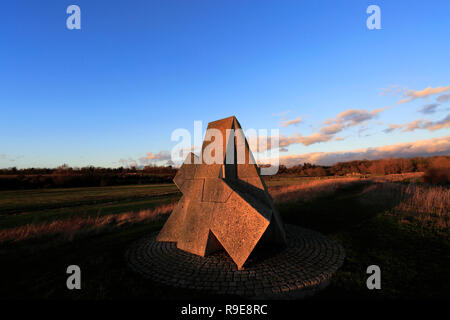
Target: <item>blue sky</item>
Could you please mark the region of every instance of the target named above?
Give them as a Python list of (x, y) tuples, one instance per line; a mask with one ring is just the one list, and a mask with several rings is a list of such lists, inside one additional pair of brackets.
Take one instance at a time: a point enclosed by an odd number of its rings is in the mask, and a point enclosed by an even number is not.
[[(193, 120), (207, 122), (233, 115), (237, 117), (244, 128), (279, 128), (283, 137), (297, 137), (282, 153), (283, 157), (294, 159), (299, 155), (348, 151), (414, 143), (419, 140), (430, 141), (421, 145), (441, 145), (429, 154), (450, 152), (448, 119), (450, 84), (450, 1), (321, 1), (260, 1), (238, 0), (84, 1), (15, 1), (2, 1), (0, 17), (0, 167), (53, 167), (66, 163), (72, 166), (97, 166), (116, 167), (128, 162), (169, 150), (176, 144), (169, 139), (175, 128), (193, 129)], [(66, 9), (71, 3), (81, 7), (81, 30), (68, 30)], [(381, 30), (368, 30), (366, 9), (372, 3), (381, 8)], [(275, 115), (284, 112), (285, 122), (300, 117), (302, 122), (280, 128), (281, 116)], [(323, 131), (332, 123), (342, 126), (338, 133), (323, 136)], [(440, 104), (427, 113), (418, 111), (429, 104)], [(343, 117), (348, 110), (359, 110), (348, 118)], [(423, 146), (416, 153), (427, 153)], [(364, 111), (370, 115), (361, 121)], [(413, 96), (410, 102), (398, 103)], [(402, 157), (402, 147), (396, 149)]]

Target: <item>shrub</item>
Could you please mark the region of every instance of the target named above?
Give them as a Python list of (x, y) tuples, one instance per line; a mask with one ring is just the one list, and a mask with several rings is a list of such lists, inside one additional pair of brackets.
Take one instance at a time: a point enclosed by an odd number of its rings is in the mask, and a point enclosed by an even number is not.
[(446, 185), (450, 184), (450, 168), (448, 167), (431, 167), (426, 170), (424, 176), (424, 182), (430, 184), (442, 185)]

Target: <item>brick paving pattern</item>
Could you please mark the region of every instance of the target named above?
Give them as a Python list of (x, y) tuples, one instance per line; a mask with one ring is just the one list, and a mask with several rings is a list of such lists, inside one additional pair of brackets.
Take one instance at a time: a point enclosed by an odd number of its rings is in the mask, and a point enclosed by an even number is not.
[(177, 248), (174, 242), (156, 242), (156, 233), (133, 244), (126, 253), (126, 258), (129, 265), (133, 270), (154, 281), (169, 286), (199, 290), (214, 294), (236, 295), (247, 298), (264, 299), (279, 299), (300, 298), (314, 293), (327, 285), (333, 273), (342, 265), (345, 255), (344, 249), (339, 243), (324, 236), (317, 232), (292, 225), (286, 225), (287, 241), (287, 246), (282, 248), (263, 246), (258, 246), (250, 256), (244, 266), (243, 270), (238, 270), (235, 263), (224, 251), (216, 252), (205, 257), (194, 255)]

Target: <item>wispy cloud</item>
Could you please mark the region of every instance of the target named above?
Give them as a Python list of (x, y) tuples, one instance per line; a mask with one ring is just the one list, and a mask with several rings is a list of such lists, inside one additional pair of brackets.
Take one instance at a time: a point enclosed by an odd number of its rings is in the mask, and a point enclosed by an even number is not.
[(445, 94), (441, 95), (435, 99), (439, 102), (443, 103), (449, 101), (450, 101), (450, 93)]
[(283, 127), (287, 127), (291, 125), (296, 125), (300, 124), (303, 120), (302, 117), (300, 117), (290, 120), (285, 120), (280, 122), (280, 126)]
[(388, 133), (389, 133), (396, 130), (397, 129), (403, 128), (401, 127), (404, 125), (393, 124), (389, 124), (389, 127), (383, 130), (383, 132)]
[(389, 133), (395, 130), (400, 130), (404, 132), (408, 132), (413, 131), (419, 129), (426, 129), (430, 131), (435, 131), (441, 129), (450, 127), (450, 113), (444, 119), (437, 121), (432, 121), (421, 119), (414, 120), (414, 121), (402, 124), (390, 124), (387, 129), (383, 130), (385, 133)]
[(347, 128), (358, 126), (363, 126), (359, 129), (359, 133), (367, 129), (367, 122), (377, 117), (377, 115), (392, 107), (387, 105), (387, 107), (375, 109), (371, 111), (368, 111), (364, 109), (349, 109), (340, 113), (334, 118), (327, 119), (323, 124), (319, 132), (323, 136), (327, 136), (328, 140), (323, 137), (322, 141), (323, 140), (327, 141), (333, 139), (335, 135)]
[(25, 157), (23, 155), (11, 156), (5, 155), (7, 154), (2, 153), (1, 155), (0, 153), (0, 160), (3, 160), (13, 163)]
[(145, 166), (145, 165), (154, 164), (164, 161), (170, 161), (171, 159), (171, 154), (167, 151), (159, 151), (158, 153), (148, 152), (145, 157), (141, 157), (137, 160), (130, 157), (131, 158), (125, 159), (123, 158), (118, 161), (122, 166), (127, 167), (134, 167), (141, 168)]
[(137, 167), (137, 162), (133, 159), (132, 158), (126, 159), (121, 158), (118, 162), (123, 166), (126, 167)]
[(344, 123), (339, 122), (337, 123), (333, 123), (322, 127), (320, 130), (321, 133), (329, 135), (333, 135), (340, 132), (341, 131), (346, 127)]
[(300, 134), (296, 134), (295, 136), (285, 137), (284, 136), (280, 137), (280, 147), (286, 147), (293, 144), (303, 144), (304, 146), (308, 146), (316, 143), (325, 142), (329, 141), (333, 139), (333, 135), (329, 135), (319, 132), (306, 136), (304, 136)]
[(380, 94), (380, 95), (385, 96), (392, 96), (400, 94), (406, 91), (408, 89), (405, 87), (401, 87), (398, 85), (393, 85), (386, 88), (382, 88)]
[(148, 152), (146, 156), (144, 157), (139, 158), (139, 161), (143, 164), (147, 164), (153, 162), (163, 161), (170, 160), (171, 158), (171, 156), (169, 152), (167, 151), (161, 151), (157, 153)]
[(377, 117), (382, 112), (392, 107), (388, 106), (386, 107), (372, 110), (371, 112), (364, 109), (349, 109), (339, 113), (336, 117), (328, 119), (323, 123), (318, 131), (306, 136), (299, 133), (294, 134), (290, 136), (286, 136), (280, 135), (279, 147), (287, 148), (289, 146), (295, 144), (300, 144), (307, 146), (317, 143), (327, 142), (333, 140), (337, 140), (337, 141), (345, 139), (345, 137), (336, 138), (336, 135), (347, 128), (367, 124), (367, 122)]
[(426, 129), (433, 131), (438, 130), (444, 128), (449, 128), (450, 126), (450, 114), (448, 114), (445, 118), (439, 121), (435, 122), (431, 122), (426, 124)]
[(436, 112), (436, 110), (439, 105), (440, 104), (435, 103), (431, 104), (426, 105), (418, 111), (424, 114), (432, 114)]
[(331, 165), (337, 162), (367, 159), (371, 160), (392, 157), (410, 157), (421, 156), (448, 155), (450, 152), (450, 136), (443, 137), (406, 143), (401, 143), (371, 148), (366, 148), (354, 150), (337, 152), (317, 152), (298, 155), (288, 155), (280, 157), (280, 162), (285, 165), (290, 166), (306, 162), (322, 165)]
[(281, 117), (285, 116), (290, 112), (292, 111), (289, 110), (288, 110), (278, 113), (271, 114), (276, 117)]
[[(328, 135), (318, 132), (307, 136), (297, 133), (290, 136), (280, 135), (278, 136), (279, 142), (278, 147), (280, 152), (284, 152), (288, 151), (287, 147), (293, 145), (298, 144), (302, 144), (306, 146), (316, 143), (329, 141), (333, 139), (333, 135)], [(249, 146), (253, 152), (260, 152), (272, 149), (271, 141), (275, 138), (271, 136), (267, 137), (258, 136), (258, 137), (253, 136), (248, 138)], [(263, 148), (261, 145), (260, 139), (266, 140), (266, 144)]]
[(412, 101), (416, 99), (422, 98), (426, 98), (432, 95), (440, 94), (441, 93), (450, 90), (450, 86), (442, 87), (441, 86), (434, 88), (430, 87), (424, 88), (426, 89), (415, 91), (417, 90), (409, 90), (403, 94), (404, 99), (401, 100), (396, 103), (401, 104)]
[(392, 107), (387, 105), (387, 107), (375, 109), (370, 112), (364, 109), (349, 109), (338, 114), (336, 118), (327, 119), (324, 123), (325, 125), (332, 124), (341, 124), (345, 127), (349, 127), (358, 125), (374, 118), (380, 113)]

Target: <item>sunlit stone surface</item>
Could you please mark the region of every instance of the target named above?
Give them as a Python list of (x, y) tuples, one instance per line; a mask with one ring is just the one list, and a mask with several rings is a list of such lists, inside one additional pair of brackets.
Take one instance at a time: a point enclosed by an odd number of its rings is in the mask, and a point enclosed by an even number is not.
[[(234, 116), (209, 123), (206, 136), (216, 129), (222, 133), (223, 156), (219, 163), (210, 164), (203, 156), (201, 162), (198, 157), (191, 152), (175, 177), (174, 182), (181, 191), (183, 195), (156, 239), (160, 242), (175, 242), (179, 249), (201, 256), (205, 256), (217, 250), (224, 249), (240, 270), (259, 241), (286, 245), (286, 236), (283, 224), (264, 183), (254, 162), (252, 154), (246, 139), (235, 131), (231, 131), (226, 129), (238, 130), (242, 128)], [(212, 143), (219, 144), (221, 140), (205, 139), (202, 146), (202, 155), (208, 154), (213, 147)]]

